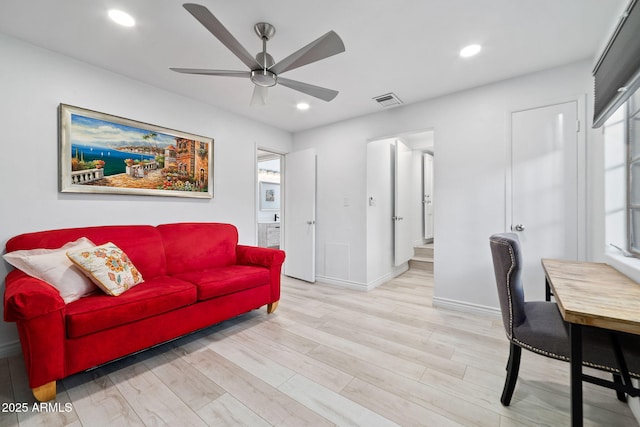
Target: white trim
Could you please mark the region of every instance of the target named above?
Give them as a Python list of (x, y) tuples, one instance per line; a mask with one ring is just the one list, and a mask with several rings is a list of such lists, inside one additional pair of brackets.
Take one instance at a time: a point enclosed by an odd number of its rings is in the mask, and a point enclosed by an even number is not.
[(328, 277), (326, 276), (316, 275), (317, 282), (322, 284), (334, 286), (342, 288), (361, 291), (368, 292), (404, 273), (409, 270), (408, 262), (396, 267), (393, 267), (392, 271), (374, 280), (367, 283), (358, 282)]
[(374, 280), (367, 283), (367, 289), (371, 290), (395, 278), (409, 270), (408, 261), (398, 266), (394, 266), (390, 272)]
[(337, 279), (319, 275), (316, 275), (316, 282), (325, 285), (329, 285), (341, 288), (362, 291), (368, 291), (370, 290), (366, 284), (359, 282)]
[(15, 356), (21, 354), (21, 348), (19, 340), (15, 340), (7, 343), (0, 344), (0, 358), (3, 358)]
[(475, 304), (462, 301), (445, 298), (436, 297), (434, 296), (432, 301), (432, 305), (438, 308), (442, 308), (469, 313), (484, 315), (489, 315), (493, 317), (501, 317), (501, 312), (498, 308)]

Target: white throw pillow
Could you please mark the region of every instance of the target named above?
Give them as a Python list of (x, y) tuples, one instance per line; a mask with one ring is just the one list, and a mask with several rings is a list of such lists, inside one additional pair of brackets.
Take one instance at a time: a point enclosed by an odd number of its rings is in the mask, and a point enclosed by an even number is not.
[(94, 292), (99, 289), (66, 257), (66, 252), (71, 250), (92, 248), (96, 245), (87, 238), (83, 237), (73, 242), (70, 242), (57, 249), (45, 249), (19, 250), (8, 253), (2, 256), (9, 264), (30, 275), (46, 282), (57, 289), (65, 303), (69, 303)]

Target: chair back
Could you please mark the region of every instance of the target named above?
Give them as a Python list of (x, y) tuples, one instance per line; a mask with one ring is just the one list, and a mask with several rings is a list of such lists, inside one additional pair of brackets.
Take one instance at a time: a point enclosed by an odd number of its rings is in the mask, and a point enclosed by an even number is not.
[(520, 325), (525, 321), (526, 317), (524, 306), (524, 292), (521, 279), (522, 259), (519, 240), (516, 234), (512, 233), (503, 233), (501, 234), (495, 234), (490, 237), (490, 244), (499, 299), (504, 326), (509, 339), (513, 339), (513, 328)]

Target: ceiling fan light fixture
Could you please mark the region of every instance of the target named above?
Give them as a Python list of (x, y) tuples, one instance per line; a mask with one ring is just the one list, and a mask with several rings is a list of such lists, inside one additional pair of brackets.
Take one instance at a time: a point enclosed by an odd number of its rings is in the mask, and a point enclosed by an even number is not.
[(251, 81), (255, 84), (259, 86), (266, 87), (271, 87), (276, 85), (277, 81), (277, 76), (273, 73), (268, 70), (258, 69), (260, 70), (255, 70), (251, 71)]
[(482, 50), (482, 46), (478, 44), (473, 44), (466, 46), (462, 49), (461, 49), (459, 53), (460, 57), (464, 58), (468, 58), (476, 55)]
[(281, 60), (275, 64), (272, 56), (267, 53), (267, 41), (275, 35), (275, 29), (272, 25), (262, 22), (254, 26), (255, 31), (262, 43), (262, 52), (258, 53), (255, 58), (241, 44), (205, 6), (191, 3), (186, 3), (182, 6), (215, 37), (248, 67), (249, 71), (222, 70), (183, 68), (169, 68), (176, 72), (189, 74), (249, 78), (254, 85), (251, 105), (260, 105), (266, 103), (266, 89), (277, 84), (327, 102), (331, 101), (338, 95), (338, 91), (278, 76), (282, 73), (322, 60), (345, 51), (344, 43), (334, 31), (330, 31)]
[(109, 17), (115, 22), (120, 25), (127, 27), (132, 27), (135, 25), (135, 21), (133, 17), (127, 13), (123, 11), (115, 9), (108, 10)]

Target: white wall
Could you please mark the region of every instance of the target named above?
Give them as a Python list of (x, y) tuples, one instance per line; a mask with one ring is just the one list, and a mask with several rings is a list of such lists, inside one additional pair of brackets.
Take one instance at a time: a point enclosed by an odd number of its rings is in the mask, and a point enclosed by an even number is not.
[[(372, 287), (374, 283), (378, 285), (391, 278), (390, 274), (393, 270), (393, 223), (391, 219), (393, 215), (393, 148), (394, 138), (369, 142), (366, 148), (367, 157), (366, 162), (367, 175), (366, 180), (367, 190), (366, 237), (366, 249), (367, 253), (366, 260), (368, 267), (366, 281), (367, 286)], [(368, 200), (372, 198), (372, 203)]]
[[(234, 223), (239, 228), (240, 240), (247, 244), (255, 244), (256, 228), (255, 219), (256, 145), (279, 152), (290, 152), (292, 136), (288, 133), (106, 71), (0, 34), (0, 116), (2, 120), (2, 166), (0, 170), (2, 217), (0, 224), (0, 244), (2, 248), (9, 238), (19, 233), (65, 227), (110, 224), (154, 224), (179, 221), (217, 221)], [(214, 138), (214, 199), (208, 200), (165, 197), (75, 194), (58, 193), (58, 106), (60, 102)], [(17, 335), (14, 324), (1, 322), (0, 327), (0, 357), (15, 346)], [(10, 268), (4, 261), (0, 261), (0, 277), (4, 277)], [(4, 282), (0, 291), (4, 293)]]
[[(323, 253), (327, 242), (343, 243), (349, 247), (351, 263), (348, 277), (329, 277), (333, 281), (348, 280), (366, 283), (369, 269), (375, 268), (365, 262), (367, 236), (366, 223), (366, 149), (367, 141), (428, 128), (435, 131), (436, 138), (434, 150), (435, 168), (435, 297), (437, 302), (482, 309), (496, 309), (498, 305), (488, 241), (489, 234), (505, 231), (505, 174), (510, 110), (543, 105), (560, 100), (592, 93), (591, 60), (577, 63), (504, 81), (431, 100), (401, 107), (307, 131), (294, 134), (294, 150), (314, 147), (318, 155), (317, 276), (325, 276)], [(602, 183), (588, 176), (589, 256), (602, 253)], [(587, 168), (598, 168), (598, 162), (592, 156), (601, 156), (601, 133), (588, 131), (587, 145), (595, 144), (596, 150), (588, 150)], [(341, 205), (345, 196), (354, 201), (348, 208)], [(594, 170), (594, 177), (602, 176), (602, 170)]]

